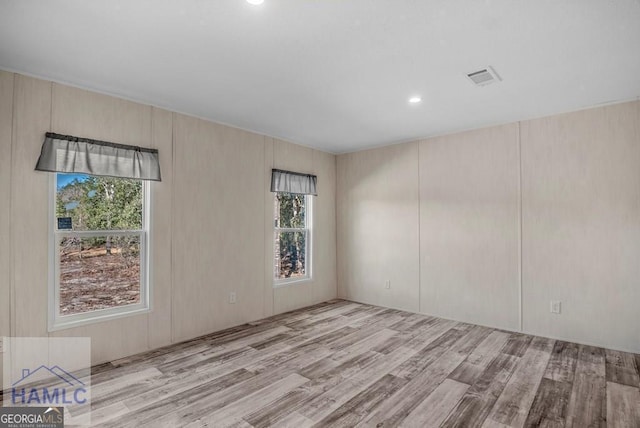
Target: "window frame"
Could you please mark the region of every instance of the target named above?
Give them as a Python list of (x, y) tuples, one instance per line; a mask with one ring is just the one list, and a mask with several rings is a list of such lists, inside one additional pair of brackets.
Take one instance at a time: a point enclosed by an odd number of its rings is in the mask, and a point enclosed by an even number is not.
[[(313, 200), (312, 195), (305, 194), (305, 228), (283, 228), (277, 227), (278, 204), (277, 199), (278, 194), (287, 192), (273, 192), (273, 227), (272, 242), (274, 251), (272, 258), (274, 268), (273, 277), (273, 288), (283, 287), (300, 283), (310, 282), (313, 278), (312, 271), (313, 249)], [(276, 246), (276, 235), (282, 232), (305, 232), (305, 275), (300, 277), (282, 279), (277, 277), (277, 255), (279, 250)]]
[[(142, 185), (142, 225), (140, 230), (120, 230), (62, 231), (57, 229), (56, 212), (57, 176), (64, 173), (50, 173), (49, 186), (49, 263), (48, 318), (48, 331), (50, 332), (141, 314), (151, 312), (150, 267), (150, 233), (151, 223), (150, 219), (151, 197), (150, 181), (141, 179)], [(88, 238), (100, 236), (129, 236), (138, 234), (140, 245), (140, 299), (138, 303), (89, 311), (70, 315), (60, 315), (60, 261), (59, 244), (62, 239), (70, 236), (75, 237)]]

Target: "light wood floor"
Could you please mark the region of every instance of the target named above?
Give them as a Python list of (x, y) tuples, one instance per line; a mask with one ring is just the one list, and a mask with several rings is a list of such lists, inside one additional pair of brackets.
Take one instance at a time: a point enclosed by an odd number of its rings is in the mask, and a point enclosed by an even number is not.
[(93, 424), (116, 427), (163, 426), (305, 427), (310, 426), (365, 427), (522, 427), (640, 427), (640, 355), (546, 339), (378, 307), (337, 300), (215, 333), (184, 343), (95, 367), (92, 378)]

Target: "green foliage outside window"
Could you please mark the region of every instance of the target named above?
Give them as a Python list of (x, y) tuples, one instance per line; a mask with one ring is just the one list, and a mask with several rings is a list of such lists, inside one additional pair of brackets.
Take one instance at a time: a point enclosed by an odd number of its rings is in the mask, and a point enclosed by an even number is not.
[[(140, 230), (142, 226), (142, 182), (138, 180), (82, 175), (58, 189), (56, 195), (56, 217), (71, 217), (74, 231), (125, 230)], [(139, 243), (135, 236), (118, 238), (107, 235), (103, 237), (98, 237), (82, 240), (82, 249), (86, 250), (87, 243), (92, 248), (105, 247), (108, 254), (115, 250), (128, 259), (139, 255)], [(77, 238), (70, 238), (65, 241), (72, 245), (76, 243)]]
[(83, 176), (83, 179), (76, 179), (58, 189), (56, 197), (56, 216), (61, 217), (72, 217), (73, 230), (79, 231), (86, 230), (138, 230), (142, 228), (142, 182), (138, 180), (91, 176)]

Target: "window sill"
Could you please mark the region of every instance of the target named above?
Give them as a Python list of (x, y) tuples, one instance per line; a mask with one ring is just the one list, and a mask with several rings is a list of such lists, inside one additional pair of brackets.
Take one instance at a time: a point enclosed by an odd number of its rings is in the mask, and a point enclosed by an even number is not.
[[(69, 320), (59, 319), (50, 323), (48, 330), (50, 332), (58, 331), (92, 324), (104, 322), (127, 317), (139, 315), (151, 312), (151, 309), (147, 307), (138, 307), (134, 308), (127, 308), (127, 310), (122, 309), (117, 311), (113, 311), (108, 309), (103, 313), (98, 313), (102, 311), (88, 312), (86, 317), (75, 317)], [(93, 314), (90, 317), (89, 314)]]
[(273, 288), (279, 288), (286, 287), (292, 285), (298, 285), (300, 284), (312, 282), (313, 279), (310, 277), (306, 277), (304, 278), (278, 281), (273, 283)]

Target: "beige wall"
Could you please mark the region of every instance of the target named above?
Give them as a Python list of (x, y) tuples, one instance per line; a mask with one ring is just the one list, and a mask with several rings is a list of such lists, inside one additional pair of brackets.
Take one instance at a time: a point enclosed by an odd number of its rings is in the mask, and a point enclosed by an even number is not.
[[(10, 230), (11, 192), (10, 180), (11, 172), (11, 147), (14, 76), (9, 73), (0, 72), (0, 337), (11, 335), (11, 278), (10, 269), (11, 265), (10, 254), (10, 244), (11, 234)], [(0, 353), (0, 380), (2, 375), (2, 353)]]
[(514, 330), (519, 328), (518, 284), (519, 236), (519, 164), (518, 160), (517, 125), (508, 125), (431, 139), (420, 143), (420, 211), (421, 253), (420, 310), (431, 314), (485, 325), (498, 326)]
[[(419, 261), (418, 144), (410, 143), (344, 155), (338, 157), (338, 196), (337, 200), (339, 296), (358, 301), (413, 311), (419, 311)], [(390, 289), (385, 287), (386, 281), (390, 281)]]
[[(640, 102), (620, 104), (522, 123), (523, 287), (523, 314), (525, 330), (536, 334), (571, 338), (576, 340), (640, 352), (640, 141), (638, 113)], [(563, 301), (562, 315), (549, 314), (549, 303), (551, 299)]]
[[(175, 337), (191, 337), (261, 317), (264, 297), (264, 224), (263, 220), (265, 183), (263, 171), (264, 165), (264, 142), (262, 136), (176, 114), (175, 134), (174, 185), (177, 190), (174, 196), (174, 288), (173, 293), (174, 333)], [(237, 291), (238, 304), (232, 306), (226, 302), (230, 291)], [(198, 144), (205, 141), (210, 144)]]
[[(111, 97), (15, 74), (0, 72), (0, 200), (0, 316), (0, 335), (31, 336), (91, 336), (94, 363), (112, 360), (281, 312), (336, 297), (335, 216), (335, 156), (237, 129)], [(47, 312), (49, 241), (48, 220), (49, 174), (33, 170), (46, 131), (150, 147), (159, 148), (163, 182), (152, 183), (151, 262), (152, 312), (144, 314), (47, 333)], [(272, 289), (273, 265), (272, 227), (273, 197), (269, 191), (270, 171), (273, 166), (318, 174), (320, 196), (314, 199), (314, 276), (312, 282)], [(237, 292), (237, 304), (227, 304), (229, 291)]]
[[(632, 102), (424, 140), (412, 143), (338, 156), (338, 283), (340, 296), (464, 321), (640, 353), (640, 262), (640, 102)], [(394, 267), (400, 267), (396, 280), (388, 291), (383, 284)], [(550, 300), (562, 300), (562, 314), (550, 314)]]

